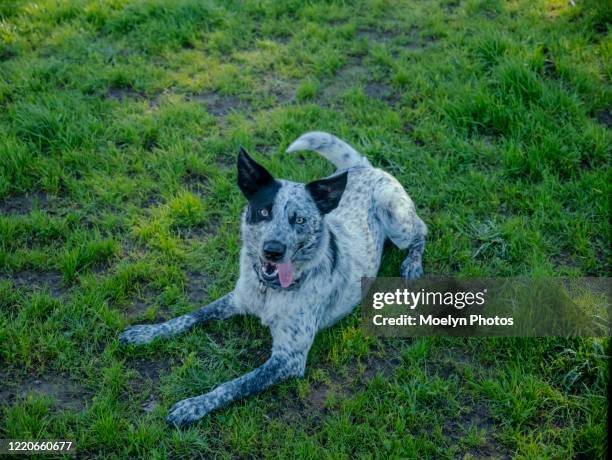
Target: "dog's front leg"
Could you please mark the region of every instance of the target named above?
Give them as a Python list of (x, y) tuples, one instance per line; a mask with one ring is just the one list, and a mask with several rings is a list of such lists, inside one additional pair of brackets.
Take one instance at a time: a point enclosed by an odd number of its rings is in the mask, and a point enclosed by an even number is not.
[(236, 400), (262, 391), (272, 385), (290, 377), (302, 376), (305, 368), (307, 355), (314, 337), (314, 331), (309, 327), (315, 324), (312, 322), (304, 328), (296, 328), (294, 324), (279, 328), (272, 328), (272, 334), (274, 343), (271, 357), (260, 367), (238, 378), (223, 384), (206, 394), (180, 401), (172, 407), (166, 420), (170, 425), (183, 426), (191, 424), (211, 412)]
[(197, 310), (159, 324), (143, 325), (137, 325), (126, 328), (120, 335), (120, 342), (124, 344), (132, 343), (139, 345), (146, 344), (159, 337), (169, 337), (183, 332), (189, 329), (197, 323), (217, 319), (224, 319), (241, 312), (234, 302), (234, 296), (232, 291), (230, 293), (203, 307)]

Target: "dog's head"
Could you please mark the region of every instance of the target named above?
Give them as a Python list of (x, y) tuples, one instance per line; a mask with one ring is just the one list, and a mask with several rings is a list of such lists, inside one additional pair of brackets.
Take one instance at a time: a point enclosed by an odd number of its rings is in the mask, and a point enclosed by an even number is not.
[(243, 234), (244, 244), (251, 263), (261, 282), (272, 287), (289, 288), (302, 271), (321, 256), (324, 244), (330, 240), (324, 224), (324, 216), (336, 208), (341, 198), (347, 182), (347, 173), (304, 184), (275, 179), (265, 168), (253, 160), (242, 147), (237, 160), (238, 174), (238, 185), (248, 201), (243, 224)]

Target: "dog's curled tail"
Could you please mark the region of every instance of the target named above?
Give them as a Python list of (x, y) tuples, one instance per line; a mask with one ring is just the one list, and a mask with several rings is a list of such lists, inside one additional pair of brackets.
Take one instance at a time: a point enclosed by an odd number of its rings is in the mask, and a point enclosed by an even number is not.
[(328, 133), (322, 132), (309, 132), (302, 135), (289, 146), (286, 151), (290, 153), (305, 150), (311, 150), (315, 151), (331, 162), (339, 169), (345, 169), (356, 166), (371, 166), (370, 162), (347, 143), (340, 139)]

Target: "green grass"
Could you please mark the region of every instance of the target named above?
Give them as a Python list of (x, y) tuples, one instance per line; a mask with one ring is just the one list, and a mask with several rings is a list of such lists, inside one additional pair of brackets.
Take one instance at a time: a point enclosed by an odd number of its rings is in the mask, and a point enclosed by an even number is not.
[[(116, 336), (128, 324), (165, 319), (191, 310), (231, 290), (238, 272), (239, 212), (246, 202), (235, 185), (234, 158), (242, 144), (279, 176), (305, 182), (332, 172), (332, 166), (312, 153), (290, 157), (283, 153), (289, 143), (306, 130), (330, 130), (356, 146), (376, 164), (395, 175), (409, 191), (430, 231), (424, 262), (426, 273), (474, 276), (609, 276), (612, 41), (607, 3), (598, 1), (456, 0), (287, 1), (139, 0), (6, 0), (0, 8), (0, 438), (71, 439), (86, 458), (247, 457), (353, 458), (358, 457), (461, 458), (604, 458), (607, 452), (606, 427), (609, 339), (445, 339), (383, 340), (362, 336), (358, 312), (316, 338), (304, 380), (291, 380), (215, 413), (187, 431), (168, 430), (162, 418), (174, 402), (206, 391), (262, 363), (269, 352), (270, 335), (253, 317), (207, 324), (181, 337), (140, 348), (120, 348)], [(380, 274), (397, 275), (402, 253), (389, 247)]]

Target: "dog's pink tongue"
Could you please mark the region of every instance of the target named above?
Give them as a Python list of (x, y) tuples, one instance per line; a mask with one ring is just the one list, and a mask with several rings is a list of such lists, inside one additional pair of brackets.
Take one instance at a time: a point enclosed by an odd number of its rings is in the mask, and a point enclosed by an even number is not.
[(278, 264), (278, 271), (279, 279), (280, 283), (283, 288), (287, 288), (292, 282), (292, 275), (293, 268), (291, 262), (284, 263)]

